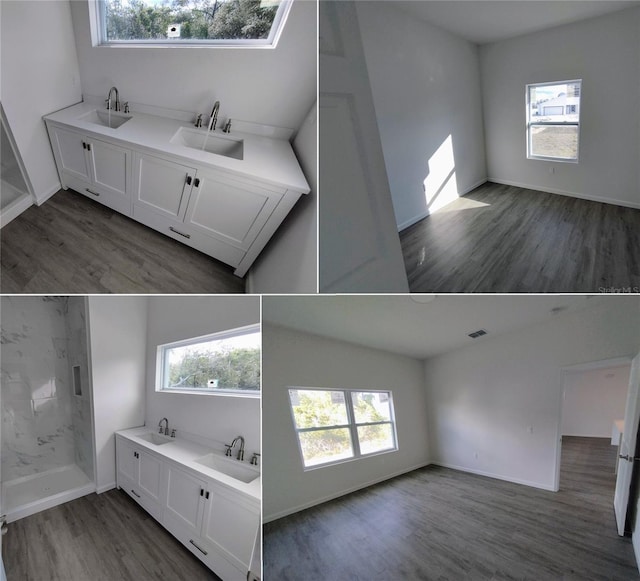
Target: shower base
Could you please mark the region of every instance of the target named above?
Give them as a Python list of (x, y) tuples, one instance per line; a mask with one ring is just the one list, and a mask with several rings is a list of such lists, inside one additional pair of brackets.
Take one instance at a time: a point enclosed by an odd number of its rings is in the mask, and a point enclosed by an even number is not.
[(70, 465), (45, 472), (8, 481), (2, 484), (2, 504), (4, 512), (7, 516), (7, 522), (12, 522), (25, 517), (91, 493), (96, 491), (95, 485), (77, 465)]

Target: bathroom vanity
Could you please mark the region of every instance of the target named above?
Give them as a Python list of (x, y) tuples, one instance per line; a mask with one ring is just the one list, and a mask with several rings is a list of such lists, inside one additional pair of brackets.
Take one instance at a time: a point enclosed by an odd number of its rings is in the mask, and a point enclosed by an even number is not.
[(148, 426), (121, 431), (116, 433), (117, 485), (139, 504), (224, 581), (244, 581), (259, 578), (259, 539), (261, 504), (260, 470), (248, 462), (236, 460), (188, 439), (165, 437), (150, 431)]
[(81, 103), (46, 116), (45, 121), (62, 185), (99, 202), (160, 232), (234, 267), (236, 276), (243, 277), (301, 195), (309, 193), (309, 187), (289, 142), (274, 129), (235, 121), (230, 133), (197, 128), (183, 121), (137, 112), (129, 114), (99, 109), (87, 103)]

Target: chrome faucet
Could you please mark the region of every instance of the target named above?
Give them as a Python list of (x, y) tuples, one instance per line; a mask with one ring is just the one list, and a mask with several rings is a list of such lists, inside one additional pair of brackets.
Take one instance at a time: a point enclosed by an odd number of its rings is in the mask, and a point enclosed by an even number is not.
[(210, 131), (215, 130), (217, 121), (218, 114), (220, 106), (220, 101), (216, 101), (214, 104), (209, 123), (208, 130)]
[[(160, 434), (169, 435), (169, 427), (168, 420), (166, 417), (161, 419), (158, 425), (159, 427), (159, 432)], [(163, 432), (162, 423), (162, 422), (165, 422), (165, 427)]]
[(238, 440), (240, 441), (240, 447), (237, 456), (237, 460), (244, 461), (244, 448), (245, 442), (243, 436), (237, 436), (233, 441), (229, 447), (228, 445), (227, 455), (232, 456), (232, 451), (235, 445)]
[[(108, 97), (106, 100), (108, 110), (114, 109), (116, 111), (120, 111), (121, 109), (119, 98), (119, 93), (117, 88), (114, 86), (109, 90)], [(115, 109), (112, 105), (112, 96), (111, 96), (113, 91), (115, 91)]]

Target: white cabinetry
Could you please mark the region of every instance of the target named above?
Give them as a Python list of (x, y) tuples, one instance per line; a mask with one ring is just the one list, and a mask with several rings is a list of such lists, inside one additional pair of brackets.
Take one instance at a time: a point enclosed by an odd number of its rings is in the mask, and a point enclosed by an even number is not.
[(54, 154), (64, 188), (70, 188), (100, 202), (125, 215), (131, 216), (130, 176), (132, 155), (131, 150), (86, 135), (82, 133), (53, 126), (49, 127)]

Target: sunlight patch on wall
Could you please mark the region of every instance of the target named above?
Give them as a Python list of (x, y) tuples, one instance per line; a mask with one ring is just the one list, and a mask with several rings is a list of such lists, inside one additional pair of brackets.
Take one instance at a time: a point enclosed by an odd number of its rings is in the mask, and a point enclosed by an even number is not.
[(431, 157), (428, 162), (429, 171), (423, 182), (424, 186), (426, 204), (431, 214), (432, 213), (459, 198), (455, 171), (455, 165), (454, 154), (452, 144), (452, 137), (450, 134)]

